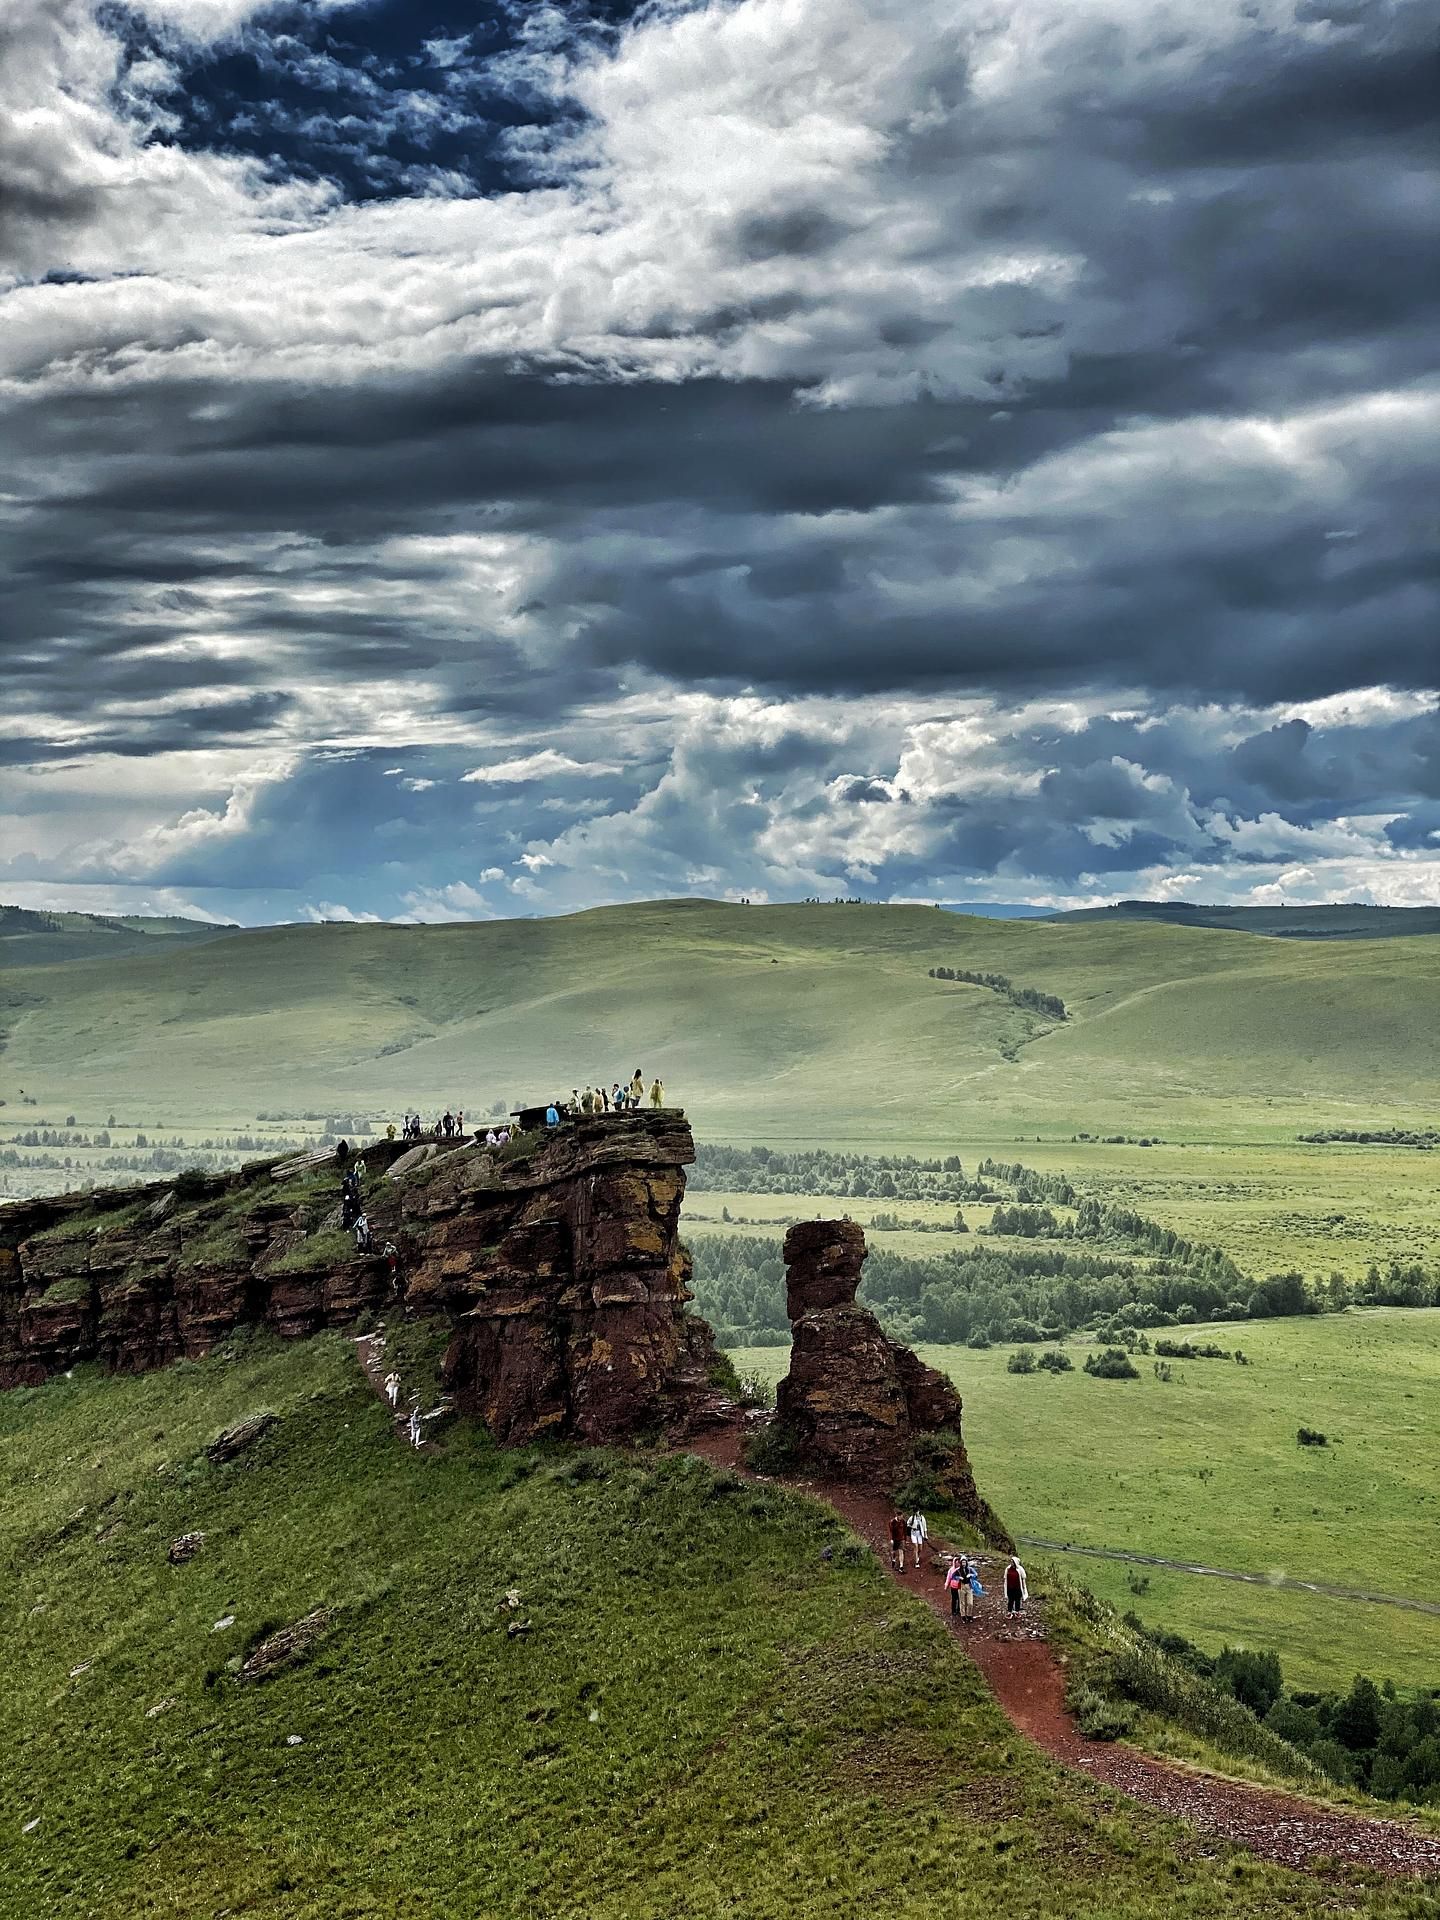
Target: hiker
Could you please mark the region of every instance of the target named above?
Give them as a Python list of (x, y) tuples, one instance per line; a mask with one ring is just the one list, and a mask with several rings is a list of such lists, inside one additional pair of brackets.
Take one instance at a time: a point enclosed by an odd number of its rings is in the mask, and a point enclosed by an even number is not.
[(463, 1110), (457, 1110), (455, 1116), (455, 1137), (462, 1140), (464, 1136), (464, 1119)]
[(592, 1088), (587, 1084), (580, 1101), (581, 1114), (590, 1115), (594, 1109), (594, 1093)]
[(335, 1157), (337, 1164), (343, 1167), (350, 1157), (350, 1147), (347, 1139), (341, 1138), (335, 1149)]
[(630, 1108), (637, 1110), (641, 1107), (644, 1095), (644, 1085), (642, 1071), (637, 1067), (634, 1072), (628, 1091), (628, 1100)]
[(596, 1091), (596, 1111), (607, 1112), (610, 1106), (610, 1098), (602, 1083), (598, 1083)]
[(1017, 1556), (1012, 1554), (1004, 1575), (1004, 1586), (1007, 1614), (1019, 1614), (1028, 1598), (1028, 1587), (1026, 1573)]
[(548, 1129), (553, 1129), (558, 1127), (560, 1123), (560, 1114), (556, 1104), (552, 1101), (547, 1107), (545, 1115), (545, 1124)]
[(392, 1410), (396, 1407), (401, 1383), (399, 1373), (393, 1370), (384, 1379), (384, 1393)]
[(663, 1082), (658, 1077), (653, 1081), (650, 1091), (650, 1100), (652, 1108), (658, 1109), (663, 1108), (665, 1099)]
[(387, 1142), (393, 1143), (396, 1138), (397, 1131), (394, 1122), (387, 1123), (386, 1134)]
[(352, 1174), (357, 1192), (366, 1177), (367, 1169), (364, 1157), (357, 1159), (352, 1170)]
[(408, 1436), (412, 1446), (418, 1450), (423, 1445), (423, 1436), (421, 1422), (422, 1418), (419, 1407), (418, 1401), (412, 1408), (409, 1418), (408, 1427)]
[(962, 1556), (962, 1567), (965, 1578), (965, 1585), (962, 1595), (962, 1617), (973, 1622), (975, 1618), (975, 1605), (977, 1598), (983, 1594), (977, 1563), (966, 1556)]
[(906, 1538), (906, 1523), (904, 1517), (898, 1510), (892, 1512), (889, 1523), (892, 1568), (904, 1572), (904, 1553)]
[(361, 1211), (356, 1220), (354, 1226), (354, 1239), (358, 1251), (366, 1253), (372, 1251), (372, 1238), (367, 1216)]
[(918, 1507), (908, 1517), (908, 1527), (916, 1569), (920, 1570), (923, 1550), (928, 1537), (928, 1525), (923, 1511)]
[(400, 1294), (399, 1252), (394, 1242), (387, 1240), (382, 1250), (387, 1266), (387, 1273), (392, 1294), (398, 1298)]
[(951, 1554), (944, 1578), (944, 1586), (950, 1598), (950, 1613), (952, 1618), (961, 1618), (962, 1590), (968, 1594), (969, 1588), (963, 1572), (960, 1556)]
[(618, 1080), (613, 1083), (611, 1094), (611, 1103), (613, 1110), (618, 1112), (624, 1110), (626, 1103), (626, 1097)]

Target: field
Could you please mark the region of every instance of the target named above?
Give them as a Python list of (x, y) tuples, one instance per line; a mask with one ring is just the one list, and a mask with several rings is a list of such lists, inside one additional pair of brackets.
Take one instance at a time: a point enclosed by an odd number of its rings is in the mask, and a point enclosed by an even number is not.
[[(954, 1378), (965, 1399), (966, 1436), (980, 1485), (1015, 1532), (1079, 1546), (1108, 1547), (1242, 1572), (1271, 1573), (1434, 1602), (1434, 1544), (1440, 1525), (1440, 1482), (1435, 1465), (1435, 1410), (1440, 1392), (1440, 1311), (1373, 1310), (1311, 1320), (1281, 1320), (1179, 1330), (1186, 1338), (1242, 1348), (1253, 1364), (1205, 1360), (1172, 1362), (1173, 1379), (1162, 1383), (1142, 1355), (1138, 1381), (1103, 1381), (1083, 1374), (1084, 1339), (1067, 1342), (1076, 1371), (1055, 1377), (1008, 1374), (1009, 1349), (921, 1348), (924, 1357)], [(1069, 1574), (1120, 1608), (1184, 1633), (1212, 1653), (1227, 1643), (1278, 1648), (1290, 1683), (1344, 1688), (1359, 1670), (1404, 1685), (1440, 1685), (1440, 1616), (1075, 1556)], [(736, 1366), (774, 1380), (786, 1369), (784, 1348), (736, 1351)], [(1295, 1438), (1301, 1424), (1326, 1432), (1330, 1445), (1301, 1448)]]
[[(1010, 1732), (961, 1650), (817, 1506), (725, 1478), (683, 1457), (498, 1453), (476, 1428), (452, 1429), (432, 1455), (398, 1445), (344, 1338), (326, 1336), (285, 1348), (263, 1339), (137, 1379), (75, 1378), (0, 1397), (0, 1565), (4, 1572), (7, 1686), (0, 1692), (0, 1912), (6, 1920), (127, 1920), (222, 1914), (259, 1920), (452, 1920), (697, 1920), (930, 1915), (945, 1888), (955, 1911), (1088, 1920), (1421, 1915), (1423, 1895), (1347, 1889), (1175, 1844), (1177, 1831), (1058, 1772)], [(330, 1625), (307, 1662), (248, 1684), (235, 1669), (265, 1632), (324, 1607)], [(211, 1466), (202, 1449), (219, 1427), (263, 1406), (280, 1424), (233, 1464)], [(167, 1564), (167, 1543), (190, 1529), (206, 1537), (188, 1565)]]

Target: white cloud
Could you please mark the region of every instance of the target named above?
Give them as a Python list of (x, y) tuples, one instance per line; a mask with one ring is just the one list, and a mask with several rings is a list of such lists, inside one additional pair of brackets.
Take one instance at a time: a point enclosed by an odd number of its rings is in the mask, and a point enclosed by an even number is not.
[(529, 754), (474, 768), (461, 776), (464, 782), (488, 784), (519, 784), (570, 776), (608, 776), (620, 772), (621, 768), (614, 763), (580, 761), (563, 752), (547, 748)]

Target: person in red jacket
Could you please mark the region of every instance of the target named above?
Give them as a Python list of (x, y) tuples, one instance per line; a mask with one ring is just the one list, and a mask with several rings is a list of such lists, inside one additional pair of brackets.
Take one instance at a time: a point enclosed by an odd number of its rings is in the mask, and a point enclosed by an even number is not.
[(904, 1567), (904, 1551), (907, 1534), (904, 1516), (897, 1510), (892, 1512), (889, 1523), (892, 1566), (903, 1573)]

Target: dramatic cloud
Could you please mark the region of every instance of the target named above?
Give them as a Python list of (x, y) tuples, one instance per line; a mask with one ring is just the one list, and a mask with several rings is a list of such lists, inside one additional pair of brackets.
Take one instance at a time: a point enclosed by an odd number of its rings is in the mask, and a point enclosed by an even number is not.
[(1433, 498), (1440, 434), (1428, 10), (1410, 0), (657, 0), (648, 6), (497, 4), (464, 24), (429, 1), (261, 5), (258, 0), (15, 0), (0, 27), (0, 538), (6, 707), (0, 717), (0, 896), (182, 899), (239, 915), (474, 917), (665, 892), (1081, 899), (1128, 892), (1440, 899), (1440, 683)]

